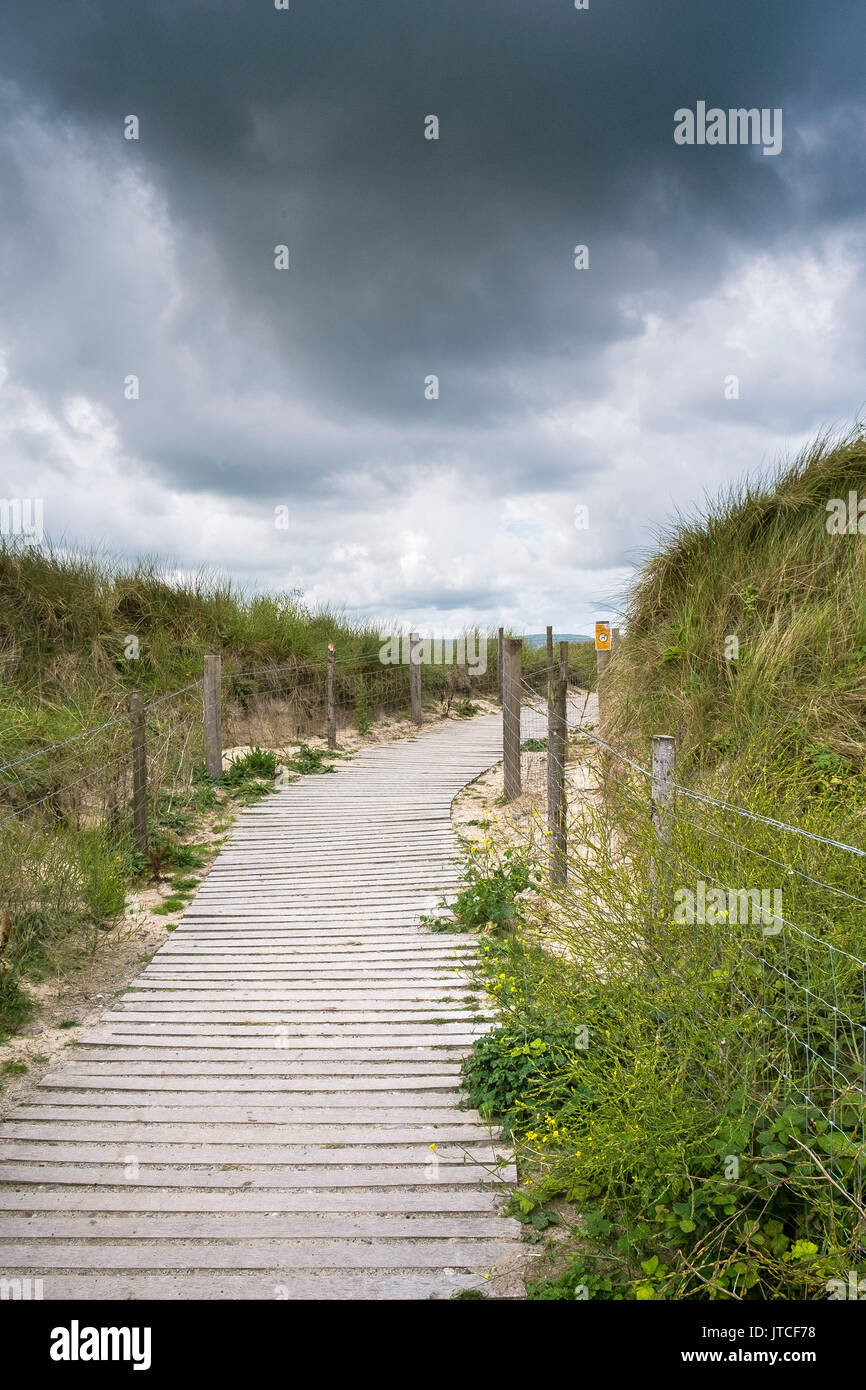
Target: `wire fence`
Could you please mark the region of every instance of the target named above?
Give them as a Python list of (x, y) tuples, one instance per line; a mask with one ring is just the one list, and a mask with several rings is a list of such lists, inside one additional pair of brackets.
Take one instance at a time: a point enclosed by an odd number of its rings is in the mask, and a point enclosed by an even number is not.
[(397, 726), (442, 717), (471, 715), (478, 696), (491, 697), (496, 691), (496, 670), (474, 671), (467, 666), (450, 666), (420, 663), (418, 689), (419, 708), (413, 711), (410, 665), (383, 663), (378, 656), (341, 659), (335, 655), (330, 682), (328, 661), (291, 668), (268, 666), (228, 675), (222, 683), (222, 712), (223, 742), (226, 748), (264, 746), (282, 749), (300, 741), (329, 739), (329, 720), (333, 719), (335, 739), (353, 744), (367, 736), (376, 724), (395, 732)]
[[(376, 723), (390, 718), (394, 723), (472, 712), (472, 697), (496, 694), (497, 672), (486, 667), (419, 665), (418, 708), (413, 708), (409, 664), (384, 665), (379, 655), (341, 656), (336, 652), (332, 661), (267, 663), (219, 673), (219, 718), (220, 754), (255, 747), (283, 749), (308, 739), (328, 738), (330, 713), (334, 713), (338, 737), (351, 731), (362, 739)], [(16, 824), (33, 830), (63, 826), (84, 829), (106, 826), (116, 833), (130, 820), (133, 799), (133, 731), (128, 707), (119, 706), (100, 723), (38, 747), (12, 753), (21, 736), (10, 726), (0, 740), (0, 829)], [(204, 757), (203, 677), (141, 704), (145, 730), (147, 800), (154, 820), (160, 800), (184, 792), (202, 772)]]
[(222, 670), (219, 657), (206, 657), (203, 677), (145, 700), (135, 690), (114, 699), (99, 720), (33, 747), (34, 730), (10, 710), (0, 728), (0, 1024), (5, 1030), (28, 1013), (25, 981), (34, 971), (63, 970), (97, 948), (102, 932), (138, 915), (138, 885), (170, 883), (172, 891), (189, 889), (189, 872), (204, 865), (227, 799), (247, 802), (302, 773), (327, 770), (329, 761), (373, 738), (413, 731), (426, 721), (472, 713), (478, 696), (496, 692), (497, 672), (479, 661), (475, 669), (441, 663), (385, 664), (376, 653), (347, 654), (336, 651), (322, 662), (267, 662)]
[[(131, 731), (129, 713), (124, 710), (102, 723), (0, 763), (0, 827), (15, 821), (25, 824), (67, 824), (79, 829), (107, 823), (115, 831), (123, 819), (123, 809), (131, 797)], [(156, 698), (141, 706), (151, 734), (150, 773), (154, 794), (190, 772), (196, 721), (200, 704), (201, 680)]]
[[(508, 828), (544, 876), (544, 900), (555, 909), (544, 928), (601, 980), (636, 971), (668, 1001), (677, 990), (672, 1008), (691, 1009), (713, 1052), (699, 1083), (722, 1104), (742, 1086), (767, 1112), (788, 1114), (815, 1183), (828, 1194), (832, 1213), (846, 1212), (864, 1242), (863, 1170), (866, 1153), (866, 852), (864, 848), (682, 785), (669, 767), (649, 766), (610, 745), (596, 730), (596, 708), (575, 687), (575, 672), (556, 665), (519, 678), (520, 740), (519, 794), (507, 808)], [(784, 1148), (769, 1133), (766, 1160), (778, 1162)]]

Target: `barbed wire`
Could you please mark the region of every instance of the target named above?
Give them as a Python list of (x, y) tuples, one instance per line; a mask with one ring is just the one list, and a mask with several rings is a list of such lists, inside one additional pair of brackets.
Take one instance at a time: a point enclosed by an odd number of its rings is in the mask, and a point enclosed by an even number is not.
[[(832, 838), (825, 837), (783, 821), (710, 797), (672, 780), (668, 786), (690, 799), (800, 836), (807, 839), (866, 858), (866, 850)], [(589, 739), (622, 762), (648, 779), (652, 779), (653, 773), (645, 768), (581, 725), (576, 727), (578, 734)], [(526, 691), (534, 696), (538, 693), (526, 686)]]
[[(53, 744), (44, 746), (10, 762), (0, 765), (0, 773), (16, 768), (37, 758), (59, 750), (87, 738), (127, 723), (129, 718), (128, 713), (116, 717), (97, 726), (77, 733)], [(179, 689), (162, 695), (142, 706), (142, 712), (145, 713), (169, 700), (176, 698), (202, 685), (203, 677)]]
[[(862, 969), (866, 969), (866, 962), (832, 943), (816, 936), (803, 927), (780, 914), (773, 913), (774, 919), (781, 922), (818, 946), (844, 956)], [(728, 893), (739, 894), (742, 890), (733, 888), (707, 871), (697, 867), (683, 856), (679, 856), (691, 871), (701, 878), (715, 882)], [(866, 1032), (866, 1024), (856, 1026), (862, 1026)], [(828, 1004), (827, 1007), (834, 1007)]]
[[(824, 889), (835, 892), (866, 907), (866, 900), (814, 877), (783, 861), (777, 860), (736, 840), (732, 840), (709, 827), (701, 825), (694, 827), (701, 833), (705, 832), (759, 857)], [(866, 971), (866, 962), (836, 944), (818, 937), (796, 923), (780, 915), (778, 919), (821, 948), (844, 957)], [(652, 772), (640, 766), (602, 739), (588, 731), (583, 725), (574, 726), (574, 732), (581, 737), (586, 737), (647, 778), (652, 779)], [(763, 823), (781, 827), (802, 835), (808, 839), (843, 849), (852, 849), (856, 853), (866, 853), (842, 842), (816, 835), (772, 818), (755, 814), (751, 818)], [(689, 863), (691, 870), (731, 892), (738, 892), (710, 874)], [(724, 810), (738, 810), (728, 804), (695, 794), (696, 799)], [(532, 711), (543, 718), (543, 712), (531, 704)], [(525, 691), (535, 698), (538, 694), (524, 685)], [(678, 784), (671, 783), (678, 791), (689, 792)], [(563, 764), (554, 758), (555, 765), (564, 770)], [(545, 751), (550, 759), (549, 747)]]
[(771, 817), (709, 797), (672, 781), (670, 787), (689, 798), (726, 811), (802, 837), (818, 843), (866, 858), (866, 850), (848, 844), (831, 838), (825, 837)]
[[(317, 671), (325, 671), (329, 664), (328, 658), (321, 658), (314, 661), (293, 664), (291, 658), (265, 665), (238, 670), (226, 669), (222, 672), (224, 680), (236, 677), (263, 677), (284, 667), (288, 672)], [(357, 655), (335, 656), (334, 663), (336, 667), (381, 665), (385, 669), (396, 666), (407, 671), (412, 663), (383, 661), (379, 653), (363, 653)], [(454, 645), (459, 639), (450, 638), (432, 639), (420, 638), (420, 642), (450, 643)], [(471, 672), (473, 665), (464, 662), (460, 665), (468, 665)], [(421, 665), (439, 665), (440, 663), (422, 663)], [(481, 675), (488, 675), (486, 671)]]
[(36, 758), (58, 750), (84, 739), (118, 726), (128, 721), (128, 716), (121, 716), (88, 730), (82, 731), (52, 745), (45, 746), (28, 754), (0, 766), (1, 773), (22, 765)]
[(143, 705), (142, 709), (144, 713), (168, 701), (186, 693), (203, 685), (204, 678), (202, 677), (184, 687), (161, 696)]
[(127, 754), (125, 753), (116, 758), (89, 771), (74, 781), (64, 786), (53, 790), (37, 800), (19, 808), (10, 814), (0, 819), (0, 827), (16, 819), (21, 815), (70, 790), (97, 775), (122, 762), (128, 762)]
[(767, 855), (751, 846), (746, 845), (727, 836), (707, 825), (696, 825), (696, 829), (701, 833), (707, 834), (745, 852), (783, 869), (789, 874), (793, 874), (814, 885), (847, 898), (856, 903), (866, 906), (866, 900), (846, 890), (817, 878), (794, 866)]

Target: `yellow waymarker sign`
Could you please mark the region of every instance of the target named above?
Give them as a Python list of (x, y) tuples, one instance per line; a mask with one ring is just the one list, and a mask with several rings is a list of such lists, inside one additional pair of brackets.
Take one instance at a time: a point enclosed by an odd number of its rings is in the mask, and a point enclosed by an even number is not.
[(597, 651), (610, 651), (610, 626), (609, 622), (596, 622), (595, 627), (595, 647)]

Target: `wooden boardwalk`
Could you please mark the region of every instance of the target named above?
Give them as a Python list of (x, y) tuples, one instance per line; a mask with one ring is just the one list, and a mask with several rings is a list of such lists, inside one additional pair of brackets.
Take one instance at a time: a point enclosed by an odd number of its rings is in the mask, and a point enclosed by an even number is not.
[(45, 1298), (424, 1298), (482, 1284), (486, 1270), (518, 1251), (519, 1223), (501, 1216), (501, 1183), (515, 1180), (513, 1166), (497, 1169), (497, 1143), (475, 1111), (460, 1108), (459, 1064), (485, 1023), (483, 996), (475, 996), (463, 967), (476, 948), (471, 938), (426, 932), (418, 923), (458, 881), (449, 803), (460, 788), (500, 757), (501, 720), (486, 715), (361, 753), (332, 775), (307, 777), (243, 812), (183, 920), (133, 985), (0, 1130), (0, 1278), (41, 1277)]

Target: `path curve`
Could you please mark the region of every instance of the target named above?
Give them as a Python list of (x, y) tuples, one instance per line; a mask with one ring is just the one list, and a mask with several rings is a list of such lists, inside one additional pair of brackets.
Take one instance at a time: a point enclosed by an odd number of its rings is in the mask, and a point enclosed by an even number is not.
[(480, 1285), (487, 1270), (519, 1252), (519, 1224), (501, 1215), (501, 1183), (515, 1181), (512, 1165), (496, 1173), (497, 1143), (476, 1112), (460, 1108), (459, 1064), (486, 1023), (463, 966), (477, 949), (470, 938), (424, 931), (418, 920), (458, 885), (459, 861), (449, 808), (458, 790), (501, 757), (501, 717), (494, 715), (446, 724), (412, 739), (362, 751), (332, 775), (306, 777), (242, 812), (182, 922), (130, 988), (29, 1100), (13, 1109), (0, 1134), (0, 1278), (42, 1278), (44, 1298), (425, 1298)]

